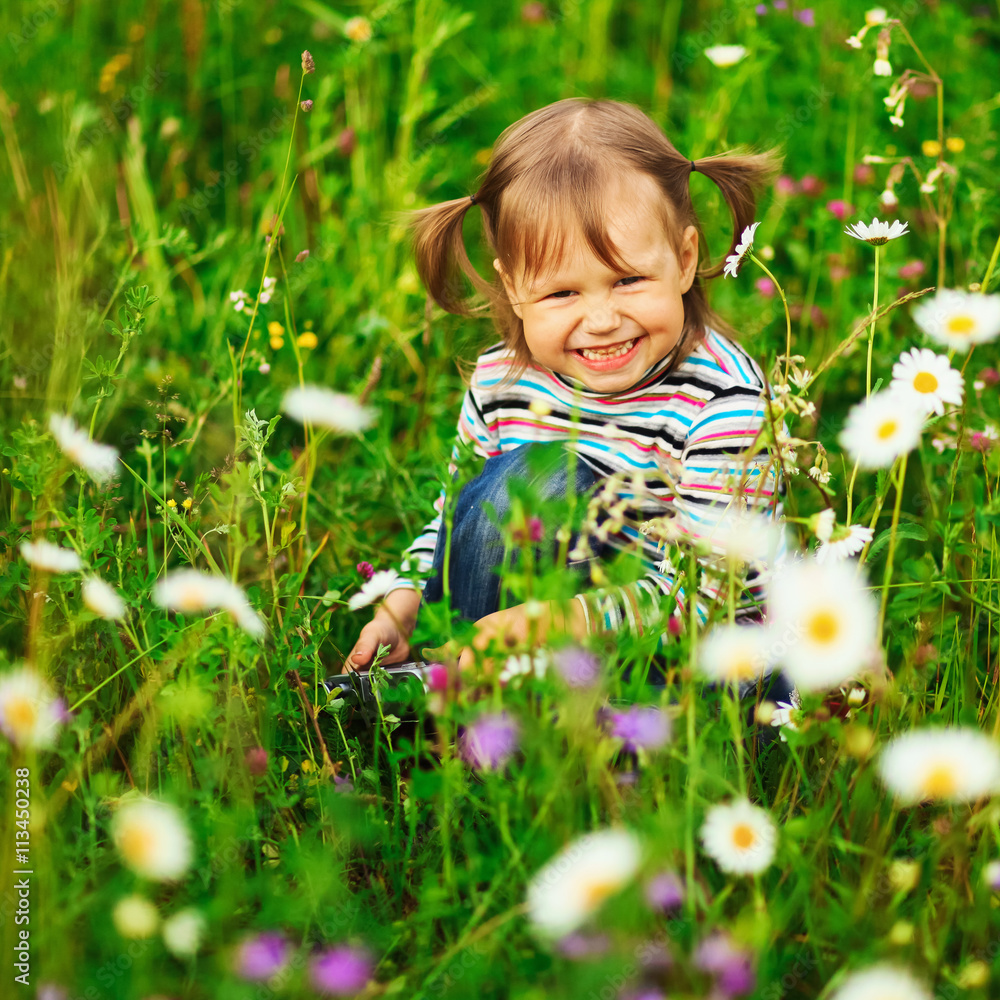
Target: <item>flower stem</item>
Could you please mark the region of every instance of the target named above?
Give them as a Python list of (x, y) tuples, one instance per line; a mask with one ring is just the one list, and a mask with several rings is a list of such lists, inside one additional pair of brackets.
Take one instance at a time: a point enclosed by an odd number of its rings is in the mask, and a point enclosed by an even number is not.
[(882, 594), (878, 626), (879, 644), (881, 644), (890, 583), (892, 574), (901, 504), (901, 499), (906, 472), (908, 455), (904, 453), (901, 457), (895, 483), (896, 492), (887, 559), (882, 589)]
[(871, 380), (873, 345), (878, 307), (879, 275), (879, 260), (881, 247), (877, 245), (874, 248), (874, 286), (872, 320), (869, 331), (866, 376), (866, 398), (871, 396)]
[(980, 286), (980, 292), (986, 294), (988, 290), (988, 286), (1000, 254), (1000, 236), (999, 234), (986, 272)]
[(770, 279), (775, 286), (781, 298), (783, 304), (786, 320), (786, 342), (785, 357), (784, 380), (787, 384), (791, 350), (791, 325), (790, 314), (787, 302), (786, 297), (780, 284), (771, 272), (758, 257), (751, 252), (750, 257), (765, 273)]

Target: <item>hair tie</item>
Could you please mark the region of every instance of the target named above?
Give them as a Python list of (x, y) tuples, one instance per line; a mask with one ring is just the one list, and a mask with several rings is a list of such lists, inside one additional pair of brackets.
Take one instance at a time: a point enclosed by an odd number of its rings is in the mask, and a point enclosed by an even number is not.
[(473, 206), (477, 203), (475, 195), (470, 195), (470, 201)]
[(695, 161), (691, 160), (689, 161), (690, 167), (690, 172), (695, 172), (697, 171), (697, 167), (695, 163)]

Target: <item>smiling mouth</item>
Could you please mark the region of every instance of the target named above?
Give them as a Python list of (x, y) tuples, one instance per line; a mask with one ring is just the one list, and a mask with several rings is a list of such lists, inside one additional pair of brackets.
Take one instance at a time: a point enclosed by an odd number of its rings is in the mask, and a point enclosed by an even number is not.
[(635, 344), (639, 338), (633, 338), (629, 340), (600, 350), (590, 349), (576, 349), (576, 353), (581, 355), (588, 360), (609, 360), (623, 355), (629, 352)]

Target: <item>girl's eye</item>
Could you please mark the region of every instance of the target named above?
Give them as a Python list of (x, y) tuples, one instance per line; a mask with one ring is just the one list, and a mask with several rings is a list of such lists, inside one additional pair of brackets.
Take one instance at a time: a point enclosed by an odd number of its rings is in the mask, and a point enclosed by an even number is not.
[[(619, 279), (619, 283), (624, 282), (629, 283), (624, 287), (628, 287), (633, 283), (644, 280), (646, 279), (642, 276), (630, 276)], [(565, 298), (575, 293), (570, 290), (562, 290), (546, 296), (549, 298)]]

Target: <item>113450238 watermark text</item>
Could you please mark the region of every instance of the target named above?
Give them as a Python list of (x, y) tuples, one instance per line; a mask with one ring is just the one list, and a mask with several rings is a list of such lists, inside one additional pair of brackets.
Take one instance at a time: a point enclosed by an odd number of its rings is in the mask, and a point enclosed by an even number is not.
[(17, 768), (15, 772), (15, 793), (14, 854), (16, 866), (13, 870), (13, 892), (16, 898), (14, 920), (16, 931), (14, 972), (14, 981), (24, 986), (30, 985), (30, 932), (31, 888), (29, 876), (33, 874), (30, 864), (30, 772), (28, 768)]

